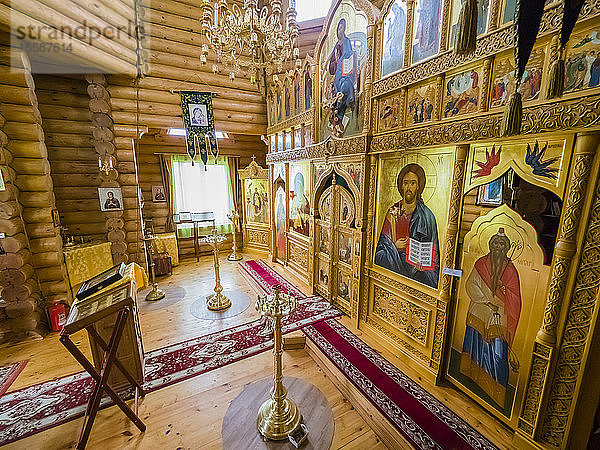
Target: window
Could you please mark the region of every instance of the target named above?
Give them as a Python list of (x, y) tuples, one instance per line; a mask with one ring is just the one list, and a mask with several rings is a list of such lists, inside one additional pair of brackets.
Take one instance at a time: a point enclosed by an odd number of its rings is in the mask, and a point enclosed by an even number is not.
[[(213, 164), (206, 165), (196, 162), (192, 165), (189, 157), (176, 156), (172, 158), (173, 193), (174, 199), (173, 205), (175, 212), (191, 212), (191, 213), (211, 211), (215, 214), (215, 224), (220, 233), (228, 233), (232, 231), (232, 225), (227, 216), (233, 210), (233, 198), (230, 179), (228, 161), (226, 157), (221, 157)], [(179, 228), (179, 236), (188, 237), (192, 235), (192, 224), (187, 225), (181, 224)], [(213, 225), (206, 224), (205, 226), (201, 223), (199, 228), (203, 234), (209, 234)]]
[(297, 16), (296, 20), (299, 22), (303, 22), (309, 20), (325, 17), (328, 13), (331, 5), (331, 0), (321, 1), (323, 0), (297, 0), (296, 3)]

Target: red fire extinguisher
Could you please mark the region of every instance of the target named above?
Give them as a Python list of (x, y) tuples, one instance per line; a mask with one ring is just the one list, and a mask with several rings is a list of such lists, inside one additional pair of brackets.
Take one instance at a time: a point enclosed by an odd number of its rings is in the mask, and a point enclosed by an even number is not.
[(48, 314), (50, 319), (50, 323), (52, 331), (61, 331), (63, 328), (67, 317), (66, 313), (66, 309), (64, 303), (55, 303), (48, 307)]

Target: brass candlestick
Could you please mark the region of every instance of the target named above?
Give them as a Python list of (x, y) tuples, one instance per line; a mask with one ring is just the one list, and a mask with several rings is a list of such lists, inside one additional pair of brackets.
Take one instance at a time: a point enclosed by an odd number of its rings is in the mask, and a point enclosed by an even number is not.
[(202, 239), (202, 242), (209, 243), (213, 245), (214, 258), (215, 280), (214, 294), (206, 296), (207, 308), (212, 311), (222, 311), (228, 309), (231, 305), (231, 300), (222, 294), (223, 289), (220, 283), (219, 263), (218, 254), (219, 253), (218, 244), (225, 240), (225, 236), (219, 235), (216, 229), (213, 229), (212, 234)]
[(282, 317), (291, 313), (296, 307), (296, 299), (281, 292), (281, 286), (274, 286), (274, 294), (258, 298), (256, 308), (261, 314), (270, 318), (273, 324), (274, 336), (274, 346), (273, 350), (274, 360), (274, 385), (271, 391), (270, 399), (263, 403), (258, 412), (257, 425), (259, 432), (268, 439), (277, 440), (287, 439), (290, 434), (301, 422), (301, 415), (298, 407), (287, 395), (287, 391), (282, 382), (282, 364), (281, 360), (283, 351), (282, 338)]
[(227, 260), (232, 261), (238, 261), (243, 259), (242, 256), (237, 254), (237, 238), (236, 238), (239, 220), (240, 216), (236, 210), (232, 210), (232, 213), (227, 216), (233, 223), (233, 244), (231, 256), (230, 254)]
[(149, 270), (151, 274), (151, 280), (152, 288), (150, 292), (146, 295), (145, 300), (148, 301), (157, 301), (163, 299), (165, 295), (164, 291), (158, 289), (158, 285), (155, 278), (155, 265), (153, 257), (153, 247), (152, 243), (155, 238), (154, 234), (148, 234), (143, 238), (148, 250), (148, 243), (150, 244), (148, 253), (150, 258), (148, 265), (149, 265)]

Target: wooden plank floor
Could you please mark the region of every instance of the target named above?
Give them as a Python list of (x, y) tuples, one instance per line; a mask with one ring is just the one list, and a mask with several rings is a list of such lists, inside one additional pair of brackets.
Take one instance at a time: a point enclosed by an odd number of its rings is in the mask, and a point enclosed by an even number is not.
[[(451, 409), (474, 428), (495, 444), (502, 449), (510, 449), (515, 447), (511, 444), (514, 432), (498, 420), (489, 415), (484, 409), (449, 383), (445, 381), (438, 385), (434, 385), (421, 376), (419, 369), (420, 365), (409, 366), (395, 354), (389, 351), (387, 347), (378, 342), (374, 337), (363, 332), (355, 327), (349, 317), (345, 316), (339, 319), (345, 326), (402, 371), (414, 381), (418, 383), (445, 405)], [(306, 294), (308, 290), (308, 286), (298, 279), (294, 273), (278, 264), (269, 262), (270, 266), (297, 286)], [(372, 409), (367, 414), (378, 416), (381, 420), (386, 421), (371, 404)]]
[[(118, 408), (112, 407), (100, 412), (93, 428), (88, 448), (112, 448), (221, 449), (221, 424), (229, 403), (238, 395), (246, 384), (272, 375), (272, 352), (265, 352), (255, 356), (149, 394), (140, 403), (140, 415), (147, 425), (147, 431), (142, 435)], [(146, 291), (140, 292), (140, 319), (144, 344), (147, 351), (250, 321), (259, 317), (252, 306), (238, 316), (220, 321), (199, 320), (190, 314), (191, 304), (198, 298), (211, 292), (214, 282), (211, 257), (205, 257), (199, 263), (187, 262), (174, 269), (173, 276), (162, 279), (158, 285), (169, 292), (183, 286), (186, 296), (177, 302), (167, 299), (162, 307), (158, 304), (144, 304), (143, 297)], [(304, 349), (284, 352), (284, 375), (301, 378), (317, 386), (327, 398), (333, 410), (335, 425), (333, 449), (384, 449), (385, 447), (353, 407)], [(80, 367), (61, 345), (55, 332), (44, 340), (0, 346), (0, 361), (4, 363), (29, 358), (29, 363), (11, 388), (12, 390), (80, 371)], [(6, 446), (9, 449), (58, 449), (73, 448), (77, 440), (82, 420), (78, 419)], [(255, 298), (256, 292), (240, 272), (238, 266), (222, 259), (221, 272), (224, 288), (241, 290)], [(76, 337), (80, 344), (87, 347), (87, 336), (83, 333)]]

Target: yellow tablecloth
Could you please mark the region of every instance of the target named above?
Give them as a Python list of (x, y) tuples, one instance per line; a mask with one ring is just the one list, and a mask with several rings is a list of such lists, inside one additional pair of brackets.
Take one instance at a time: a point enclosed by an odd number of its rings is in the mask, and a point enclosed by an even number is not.
[(64, 255), (70, 286), (72, 288), (114, 266), (113, 262), (110, 242), (97, 244), (88, 244), (78, 245), (64, 250)]
[(171, 258), (171, 263), (173, 267), (179, 264), (178, 248), (176, 236), (174, 232), (171, 233), (163, 233), (155, 235), (153, 242), (154, 248), (154, 252), (158, 253), (162, 253), (167, 252)]

